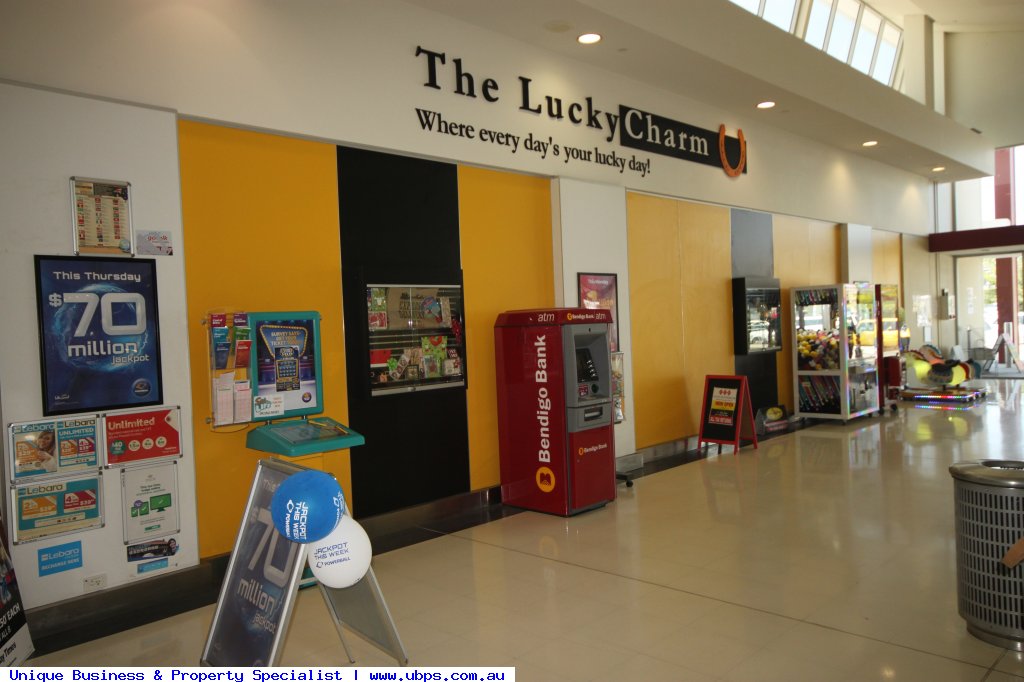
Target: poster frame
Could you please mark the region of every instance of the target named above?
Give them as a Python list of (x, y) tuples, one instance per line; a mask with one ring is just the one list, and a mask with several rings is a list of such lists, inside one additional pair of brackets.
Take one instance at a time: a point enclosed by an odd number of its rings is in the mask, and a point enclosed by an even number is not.
[[(156, 261), (152, 259), (126, 259), (104, 256), (35, 255), (35, 280), (43, 415), (48, 417), (69, 414), (100, 412), (106, 410), (137, 408), (161, 404), (163, 400), (162, 374)], [(57, 401), (51, 388), (58, 378), (68, 382), (67, 376), (81, 375), (81, 370), (53, 361), (48, 352), (47, 309), (50, 303), (46, 299), (44, 277), (50, 277), (56, 265), (62, 263), (80, 267), (86, 262), (98, 273), (116, 276), (126, 267), (141, 268), (139, 285), (143, 292), (134, 292), (143, 298), (147, 319), (145, 352), (152, 357), (143, 364), (147, 374), (152, 374), (152, 383), (148, 391), (149, 398), (141, 401), (120, 402), (98, 396), (93, 393), (100, 381), (94, 381), (80, 389), (81, 395), (74, 401), (63, 404)], [(105, 316), (103, 304), (93, 303), (93, 315)], [(141, 376), (135, 383), (149, 379)], [(84, 315), (76, 327), (86, 319)], [(153, 329), (148, 328), (150, 319)]]
[[(180, 499), (178, 480), (178, 463), (176, 459), (165, 461), (155, 461), (146, 466), (124, 467), (120, 469), (121, 500), (123, 529), (123, 539), (126, 546), (162, 536), (171, 536), (180, 534), (181, 530)], [(130, 492), (129, 485), (134, 483), (134, 477), (160, 469), (170, 470), (166, 477), (170, 484), (171, 504), (167, 506), (171, 511), (172, 516), (168, 525), (133, 534), (133, 530), (138, 524), (133, 523), (129, 506)]]
[[(103, 487), (103, 470), (92, 470), (86, 475), (71, 476), (11, 487), (10, 502), (12, 543), (17, 545), (65, 535), (75, 534), (105, 526), (105, 515), (104, 511), (105, 499)], [(82, 482), (96, 480), (96, 500), (97, 516), (83, 523), (70, 526), (62, 526), (58, 524), (47, 527), (46, 531), (29, 533), (21, 529), (21, 491), (34, 487), (53, 486)]]
[[(620, 351), (618, 324), (618, 296), (617, 273), (577, 272), (578, 307), (582, 308), (595, 309), (608, 309), (611, 314), (611, 321), (609, 325), (609, 338), (610, 352), (614, 353)], [(602, 306), (587, 305), (587, 294), (591, 292), (597, 293), (598, 289), (595, 284), (597, 278), (609, 280), (610, 284), (607, 288), (613, 305), (609, 308)]]
[[(71, 222), (73, 238), (74, 255), (94, 255), (129, 258), (136, 256), (136, 243), (134, 231), (134, 223), (132, 215), (132, 196), (131, 183), (126, 181), (112, 180), (79, 176), (72, 176), (70, 180), (71, 202)], [(78, 187), (79, 183), (86, 183), (103, 186), (111, 189), (103, 194), (112, 195), (123, 195), (127, 211), (127, 230), (122, 231), (121, 243), (115, 246), (105, 246), (83, 245), (79, 236), (77, 207)], [(97, 196), (94, 190), (92, 196)]]
[[(72, 417), (54, 418), (43, 418), (29, 421), (11, 422), (7, 427), (7, 456), (5, 460), (7, 479), (14, 485), (25, 485), (28, 481), (47, 480), (54, 478), (79, 475), (84, 472), (96, 471), (103, 459), (102, 448), (103, 443), (101, 420), (98, 414), (83, 414)], [(54, 433), (54, 453), (50, 453), (57, 463), (57, 468), (53, 471), (34, 472), (28, 471), (19, 472), (17, 457), (17, 432), (24, 427), (23, 433), (50, 431)], [(72, 424), (68, 422), (88, 422), (92, 421), (93, 454), (91, 463), (71, 465), (67, 467), (60, 467), (61, 456), (60, 451), (63, 447), (62, 431), (72, 428), (87, 428), (88, 424)]]
[[(128, 410), (105, 412), (100, 415), (100, 421), (102, 425), (102, 456), (100, 460), (104, 468), (115, 468), (149, 464), (167, 461), (176, 461), (184, 456), (184, 444), (182, 438), (181, 413), (179, 405), (162, 405)], [(122, 457), (111, 452), (109, 438), (108, 419), (139, 414), (158, 413), (164, 411), (177, 416), (175, 428), (177, 432), (178, 444), (176, 453), (150, 455), (126, 455)]]
[[(324, 409), (323, 386), (324, 381), (321, 358), (320, 313), (315, 311), (287, 311), (283, 312), (249, 312), (249, 324), (254, 345), (250, 354), (249, 374), (253, 407), (251, 421), (260, 422), (321, 413)], [(260, 407), (261, 399), (266, 399), (260, 393), (260, 381), (259, 370), (261, 351), (266, 341), (261, 334), (263, 326), (276, 323), (284, 325), (290, 322), (300, 322), (309, 323), (313, 338), (308, 340), (313, 346), (312, 354), (315, 385), (315, 396), (311, 396), (310, 406), (306, 407), (284, 408), (281, 413), (269, 413)], [(274, 390), (270, 396), (280, 396), (284, 402), (283, 391)], [(298, 371), (301, 372), (301, 359)], [(301, 375), (299, 381), (301, 386)]]

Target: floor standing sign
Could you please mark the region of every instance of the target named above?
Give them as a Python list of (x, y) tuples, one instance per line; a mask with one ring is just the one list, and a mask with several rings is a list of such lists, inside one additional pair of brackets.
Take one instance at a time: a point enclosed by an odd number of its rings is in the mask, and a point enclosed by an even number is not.
[[(287, 539), (277, 531), (271, 516), (270, 507), (274, 493), (286, 478), (305, 468), (276, 459), (264, 459), (259, 462), (237, 539), (231, 555), (201, 660), (202, 665), (221, 667), (265, 667), (277, 665), (285, 639), (307, 554), (307, 546)], [(343, 623), (371, 643), (393, 656), (404, 666), (408, 660), (371, 568), (362, 580), (349, 588), (335, 589), (320, 586), (350, 664), (354, 662), (342, 632)], [(343, 621), (341, 611), (351, 611), (350, 617)]]
[(756, 449), (758, 447), (749, 387), (745, 376), (706, 375), (701, 414), (698, 448), (704, 443), (731, 444), (737, 451), (740, 447), (741, 439), (751, 441)]
[(7, 548), (7, 534), (2, 521), (0, 521), (0, 666), (16, 666), (27, 660), (34, 650), (15, 574), (14, 566)]

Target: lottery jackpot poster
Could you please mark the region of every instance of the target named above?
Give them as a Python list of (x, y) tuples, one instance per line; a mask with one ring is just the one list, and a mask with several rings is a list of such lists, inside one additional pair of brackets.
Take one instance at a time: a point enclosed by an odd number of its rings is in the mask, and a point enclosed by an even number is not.
[(155, 260), (93, 257), (37, 256), (35, 260), (43, 402), (43, 414), (48, 416), (161, 404), (162, 396), (156, 269)]
[(270, 511), (273, 494), (288, 476), (301, 470), (295, 466), (271, 460), (260, 460), (233, 551), (231, 555), (201, 661), (203, 665), (219, 667), (234, 666), (263, 667), (276, 665), (282, 647), (302, 570), (305, 566), (305, 546), (287, 539), (276, 530)]

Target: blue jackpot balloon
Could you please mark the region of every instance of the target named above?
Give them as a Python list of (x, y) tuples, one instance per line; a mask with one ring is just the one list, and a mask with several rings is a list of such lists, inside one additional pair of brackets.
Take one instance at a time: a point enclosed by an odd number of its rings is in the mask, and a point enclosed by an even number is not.
[(341, 487), (331, 475), (321, 471), (306, 470), (290, 476), (281, 483), (271, 499), (270, 512), (276, 529), (289, 540), (302, 543), (315, 542), (331, 534), (345, 512), (345, 501)]

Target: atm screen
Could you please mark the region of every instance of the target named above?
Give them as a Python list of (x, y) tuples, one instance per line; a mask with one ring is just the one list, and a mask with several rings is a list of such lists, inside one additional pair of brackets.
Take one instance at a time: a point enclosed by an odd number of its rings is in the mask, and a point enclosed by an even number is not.
[(599, 379), (597, 370), (592, 356), (590, 350), (586, 348), (576, 349), (576, 361), (577, 383), (584, 383), (597, 382)]

